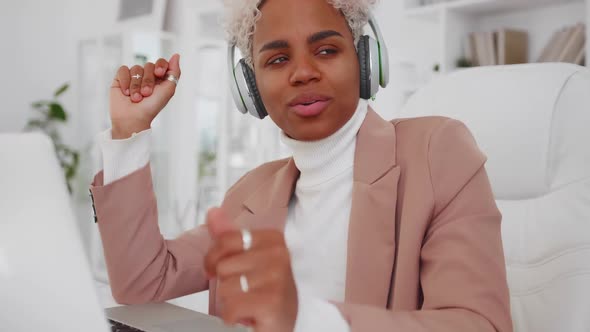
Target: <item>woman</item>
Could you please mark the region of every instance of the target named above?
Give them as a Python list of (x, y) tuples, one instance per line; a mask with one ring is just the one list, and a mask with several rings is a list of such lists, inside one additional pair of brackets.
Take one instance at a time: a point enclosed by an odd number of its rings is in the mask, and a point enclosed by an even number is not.
[(99, 172), (91, 188), (114, 297), (120, 303), (156, 302), (210, 289), (210, 312), (230, 324), (241, 322), (262, 331), (512, 331), (500, 227), (501, 215), (496, 206), (484, 166), (485, 159), (465, 125), (453, 119), (434, 117), (384, 121), (359, 98), (360, 72), (355, 42), (366, 22), (372, 0), (232, 0), (228, 5), (228, 31), (253, 70), (258, 90), (267, 113), (282, 131), (282, 139), (293, 151), (293, 158), (268, 163), (249, 172), (227, 192), (221, 208), (209, 211), (207, 225), (188, 231), (173, 240), (164, 240), (158, 230), (156, 204), (151, 182), (147, 142), (151, 122), (174, 94), (176, 79), (180, 77), (179, 56), (134, 68), (121, 67), (111, 89), (112, 130), (103, 133), (104, 174)]

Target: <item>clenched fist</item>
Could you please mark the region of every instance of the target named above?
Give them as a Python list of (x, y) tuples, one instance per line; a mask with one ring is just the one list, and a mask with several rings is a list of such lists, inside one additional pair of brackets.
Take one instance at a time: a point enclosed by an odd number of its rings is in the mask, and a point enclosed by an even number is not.
[(207, 227), (214, 241), (205, 258), (205, 269), (210, 277), (217, 279), (217, 298), (220, 308), (218, 315), (229, 325), (240, 324), (252, 327), (257, 332), (290, 332), (294, 330), (298, 313), (298, 293), (291, 266), (290, 254), (282, 231), (274, 230), (251, 230), (251, 245), (250, 249), (245, 249), (241, 231), (229, 220), (221, 209), (215, 208), (209, 210), (207, 217)]
[(170, 74), (179, 80), (181, 73), (179, 61), (181, 56), (175, 53), (169, 60), (159, 59), (155, 64), (147, 62), (144, 67), (137, 65), (130, 69), (126, 66), (120, 67), (110, 89), (110, 113), (112, 125), (112, 139), (125, 139), (130, 137), (134, 132), (138, 133), (151, 127), (152, 121), (168, 103), (175, 93), (176, 85), (173, 81), (168, 79)]

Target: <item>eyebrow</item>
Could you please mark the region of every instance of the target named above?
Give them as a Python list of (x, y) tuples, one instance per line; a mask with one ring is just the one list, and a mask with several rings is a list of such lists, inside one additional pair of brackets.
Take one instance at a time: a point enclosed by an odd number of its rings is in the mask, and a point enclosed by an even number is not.
[[(335, 36), (339, 37), (344, 38), (342, 34), (336, 31), (332, 30), (325, 30), (313, 34), (309, 36), (307, 40), (308, 44), (312, 44), (325, 39)], [(284, 40), (275, 40), (264, 45), (258, 52), (261, 53), (268, 50), (272, 50), (285, 48), (289, 48), (289, 43)]]
[(314, 43), (330, 37), (337, 36), (343, 38), (344, 38), (342, 34), (336, 31), (332, 30), (324, 30), (326, 31), (321, 31), (314, 34), (309, 37), (308, 36), (308, 41), (309, 45)]

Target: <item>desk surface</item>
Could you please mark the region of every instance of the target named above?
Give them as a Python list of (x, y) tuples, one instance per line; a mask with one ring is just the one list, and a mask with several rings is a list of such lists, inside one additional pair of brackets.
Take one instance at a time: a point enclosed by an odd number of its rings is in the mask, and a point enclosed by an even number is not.
[[(207, 314), (208, 312), (208, 291), (202, 292), (167, 301), (169, 303), (183, 307), (191, 310), (196, 311)], [(121, 306), (113, 299), (109, 284), (99, 281), (95, 281), (95, 285), (99, 298), (99, 300), (103, 308), (108, 308), (112, 307)]]

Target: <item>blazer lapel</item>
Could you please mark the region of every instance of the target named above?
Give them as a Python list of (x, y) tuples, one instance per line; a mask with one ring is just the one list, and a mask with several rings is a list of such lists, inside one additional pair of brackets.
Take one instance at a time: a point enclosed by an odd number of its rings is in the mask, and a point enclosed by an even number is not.
[[(234, 221), (239, 228), (258, 229), (276, 229), (284, 232), (287, 215), (289, 202), (295, 187), (296, 181), (300, 173), (296, 167), (292, 158), (290, 158), (285, 165), (276, 172), (246, 199), (243, 203), (243, 208)], [(217, 287), (217, 282), (214, 278), (209, 285), (209, 315), (218, 315), (219, 310), (216, 293)]]
[[(349, 225), (345, 302), (386, 307), (389, 293), (395, 254), (395, 222), (398, 182), (401, 170), (396, 164), (396, 141), (395, 128), (392, 123), (384, 120), (370, 109), (358, 133), (355, 154), (352, 203)], [(284, 231), (290, 199), (293, 193), (299, 174), (293, 160), (289, 159), (287, 163), (273, 175), (244, 201), (242, 211), (235, 220), (239, 226), (252, 229), (273, 228)], [(211, 287), (213, 292), (211, 301), (215, 298), (215, 283)]]
[(395, 128), (393, 124), (384, 120), (370, 108), (367, 116), (358, 133), (355, 154), (353, 193), (349, 229), (345, 302), (350, 303), (374, 305), (386, 308), (388, 299), (395, 255), (395, 224), (397, 193), (397, 188), (400, 175), (400, 168), (396, 164), (396, 141)]
[(238, 225), (252, 229), (271, 228), (283, 231), (285, 226), (287, 216), (289, 201), (294, 191), (296, 182), (300, 173), (291, 157), (286, 164), (273, 175), (245, 200), (243, 204), (245, 208), (236, 220)]

